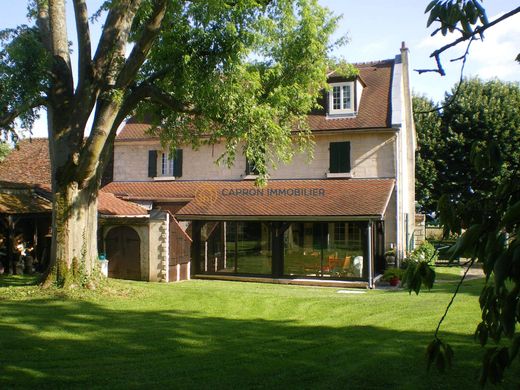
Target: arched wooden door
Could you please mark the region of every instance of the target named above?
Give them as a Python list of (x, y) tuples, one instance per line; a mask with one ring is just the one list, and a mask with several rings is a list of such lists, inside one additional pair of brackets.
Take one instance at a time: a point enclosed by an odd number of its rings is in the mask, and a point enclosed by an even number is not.
[(105, 245), (107, 258), (109, 262), (108, 267), (108, 276), (115, 278), (135, 280), (141, 280), (140, 241), (138, 234), (134, 229), (126, 226), (112, 228), (108, 233), (105, 239)]

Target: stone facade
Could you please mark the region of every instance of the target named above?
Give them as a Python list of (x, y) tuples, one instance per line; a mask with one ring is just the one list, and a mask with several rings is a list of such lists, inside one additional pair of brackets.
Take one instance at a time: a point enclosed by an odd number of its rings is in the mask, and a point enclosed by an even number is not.
[[(314, 134), (314, 158), (309, 161), (308, 153), (297, 153), (289, 164), (279, 163), (277, 169), (271, 169), (270, 174), (271, 179), (325, 179), (329, 168), (329, 142), (350, 141), (351, 145), (351, 178), (368, 178), (395, 177), (395, 147), (396, 137), (393, 131), (386, 131), (380, 129), (372, 132), (332, 134)], [(239, 180), (244, 178), (246, 166), (244, 157), (239, 155), (231, 168), (217, 165), (216, 160), (225, 152), (224, 143), (214, 145), (205, 145), (196, 150), (188, 146), (183, 147), (183, 171), (182, 180)], [(138, 142), (116, 142), (114, 150), (114, 181), (154, 181), (148, 175), (148, 150), (161, 150), (160, 143), (156, 141), (140, 141)]]

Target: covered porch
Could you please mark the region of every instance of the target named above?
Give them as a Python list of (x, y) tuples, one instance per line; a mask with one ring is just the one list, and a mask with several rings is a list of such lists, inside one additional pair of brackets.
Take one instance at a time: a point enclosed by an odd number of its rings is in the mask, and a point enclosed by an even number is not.
[(195, 277), (223, 277), (237, 280), (270, 278), (277, 279), (279, 283), (318, 284), (331, 285), (332, 281), (342, 281), (359, 282), (363, 286), (372, 286), (373, 277), (382, 271), (384, 266), (383, 220), (318, 221), (298, 221), (222, 220), (224, 221), (194, 221), (192, 225), (192, 257)]
[(257, 188), (250, 182), (234, 182), (214, 184), (199, 188), (193, 199), (176, 213), (177, 219), (191, 222), (191, 236), (193, 241), (191, 251), (193, 277), (245, 280), (253, 278), (277, 280), (284, 282), (299, 280), (320, 283), (330, 281), (359, 283), (372, 287), (374, 278), (384, 271), (385, 232), (385, 213), (394, 188), (394, 180), (272, 180), (266, 188)]

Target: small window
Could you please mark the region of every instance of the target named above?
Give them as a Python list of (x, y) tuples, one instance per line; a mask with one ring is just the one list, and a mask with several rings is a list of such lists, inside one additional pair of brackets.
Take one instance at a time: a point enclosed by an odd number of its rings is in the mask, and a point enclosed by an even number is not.
[(174, 173), (174, 159), (170, 159), (168, 156), (168, 153), (162, 153), (161, 156), (161, 175), (164, 176), (174, 176), (173, 171)]
[(172, 157), (168, 152), (163, 152), (159, 154), (159, 158), (160, 170), (161, 176), (166, 177), (178, 177), (182, 176), (182, 149), (176, 149)]
[(332, 89), (329, 93), (329, 114), (337, 114), (354, 113), (354, 107), (353, 103), (354, 99), (354, 82), (345, 82), (332, 84), (331, 83)]
[(258, 170), (253, 162), (249, 161), (246, 157), (246, 176), (256, 176), (259, 174)]

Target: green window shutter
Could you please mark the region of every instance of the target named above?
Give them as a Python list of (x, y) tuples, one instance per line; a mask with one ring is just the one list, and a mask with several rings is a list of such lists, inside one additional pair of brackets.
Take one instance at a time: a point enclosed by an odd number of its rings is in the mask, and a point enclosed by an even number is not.
[(177, 177), (181, 177), (182, 175), (183, 152), (183, 150), (181, 149), (176, 149), (175, 151), (174, 164), (174, 176)]
[(350, 163), (350, 142), (331, 142), (329, 150), (330, 164), (329, 169), (330, 173), (349, 173), (351, 168)]
[(157, 175), (157, 151), (155, 150), (149, 150), (148, 169), (148, 177), (156, 177)]

